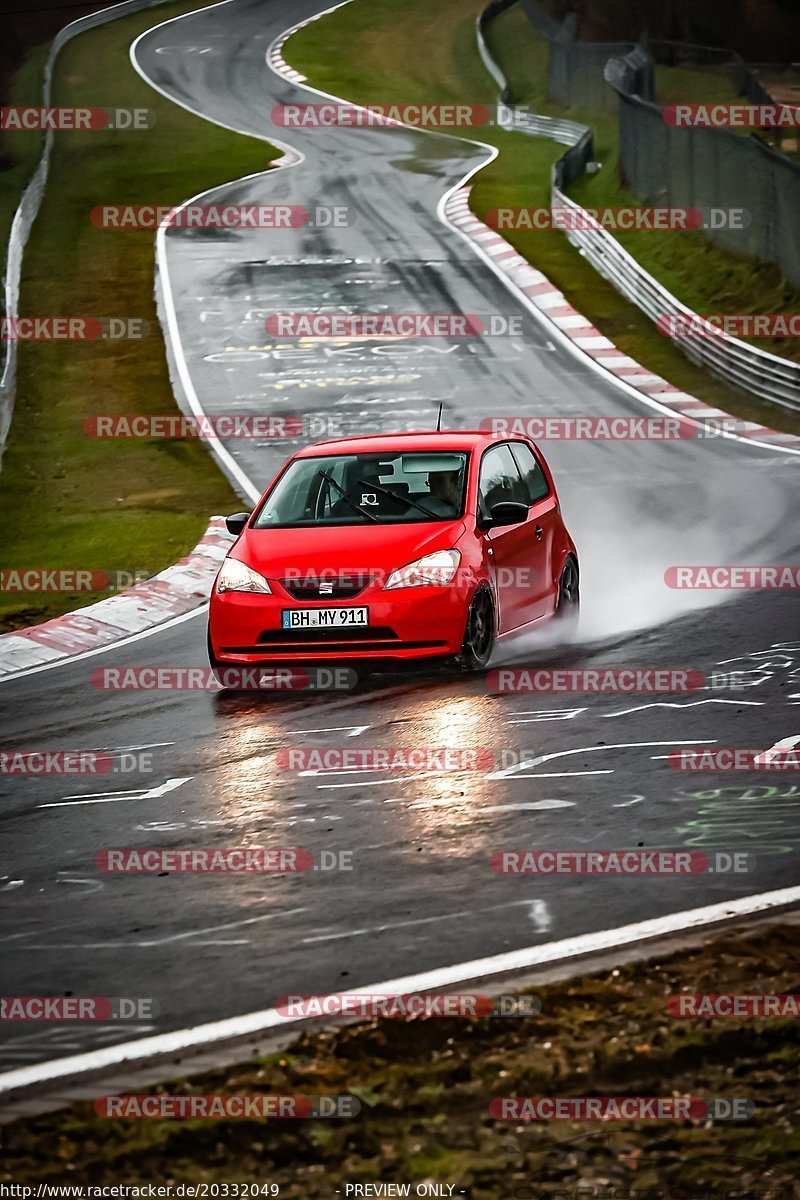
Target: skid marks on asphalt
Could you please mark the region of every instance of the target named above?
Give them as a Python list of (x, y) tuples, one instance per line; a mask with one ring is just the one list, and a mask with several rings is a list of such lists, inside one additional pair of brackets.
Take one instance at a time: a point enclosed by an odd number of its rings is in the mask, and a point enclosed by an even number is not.
[[(522, 350), (521, 339), (494, 339), (506, 343), (499, 349), (478, 338), (444, 344), (434, 339), (352, 337), (291, 339), (270, 337), (265, 331), (265, 321), (277, 312), (399, 312), (419, 308), (419, 297), (429, 286), (430, 262), (272, 254), (256, 260), (251, 254), (245, 261), (228, 255), (221, 272), (219, 257), (207, 258), (212, 271), (200, 294), (183, 295), (181, 319), (190, 335), (185, 339), (204, 410), (212, 416), (227, 412), (302, 416), (303, 434), (228, 446), (239, 459), (283, 446), (285, 450), (322, 438), (432, 427), (440, 404), (464, 408), (465, 393), (473, 392), (474, 407), (483, 413), (483, 385), (475, 381), (478, 359), (515, 365)], [(192, 238), (184, 233), (168, 242), (174, 272), (203, 270), (204, 263), (193, 255)], [(204, 249), (213, 235), (204, 232)], [(260, 180), (248, 186), (260, 192)]]

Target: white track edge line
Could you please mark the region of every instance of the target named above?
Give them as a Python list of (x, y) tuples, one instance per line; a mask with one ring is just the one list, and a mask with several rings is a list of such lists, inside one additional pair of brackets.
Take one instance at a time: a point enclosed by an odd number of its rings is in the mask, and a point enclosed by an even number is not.
[[(200, 420), (205, 420), (206, 416), (193, 383), (181, 339), (169, 270), (166, 237), (170, 217), (211, 193), (239, 182), (265, 175), (275, 168), (262, 171), (206, 189), (174, 207), (159, 227), (156, 236), (156, 257), (158, 281), (160, 281), (169, 338), (180, 382), (192, 413)], [(166, 26), (201, 12), (206, 12), (233, 2), (233, 0), (222, 0), (218, 3), (160, 22), (144, 31), (130, 44), (129, 57), (133, 68), (146, 83), (166, 99), (198, 117), (238, 135), (263, 141), (296, 156), (297, 152), (287, 145), (248, 133), (210, 117), (171, 95), (151, 79), (138, 61), (136, 51), (140, 42)], [(255, 504), (260, 498), (261, 492), (214, 432), (206, 439), (208, 447), (218, 460), (228, 477), (235, 480), (248, 500)]]
[[(612, 950), (657, 937), (704, 927), (733, 918), (800, 903), (800, 885), (682, 911), (628, 925), (507, 952), (352, 989), (345, 996), (373, 993), (401, 995), (419, 991), (425, 992), (469, 981), (479, 982), (491, 977), (598, 952)], [(88, 1075), (155, 1058), (210, 1048), (217, 1044), (281, 1028), (302, 1027), (314, 1018), (286, 1018), (274, 1007), (250, 1013), (42, 1063), (0, 1074), (0, 1096), (48, 1084), (66, 1083)]]
[[(135, 52), (139, 42), (165, 26), (187, 18), (201, 14), (235, 1), (233, 0), (218, 0), (218, 3), (209, 4), (150, 26), (135, 38), (129, 49), (130, 60), (135, 70), (148, 85), (172, 103), (203, 120), (241, 136), (263, 141), (282, 150), (287, 155), (303, 162), (305, 156), (289, 144), (271, 137), (267, 137), (229, 124), (209, 115), (167, 92), (151, 79), (137, 60)], [(224, 183), (217, 186), (222, 187), (229, 185)], [(239, 182), (234, 180), (229, 183)]]
[[(667, 916), (493, 957), (474, 960), (381, 984), (368, 985), (350, 993), (395, 989), (429, 989), (563, 959), (597, 950), (613, 948), (665, 934), (704, 926), (736, 916), (759, 912), (800, 901), (800, 887), (794, 887), (680, 912)], [(144, 1055), (168, 1054), (276, 1027), (301, 1024), (302, 1020), (287, 1021), (273, 1008), (237, 1017), (197, 1026), (84, 1054), (46, 1062), (0, 1075), (0, 1095), (39, 1084), (66, 1079), (116, 1066)], [(490, 152), (490, 158), (470, 170), (463, 179), (442, 198), (437, 213), (442, 221), (473, 245), (440, 211), (450, 195), (499, 154), (497, 149), (480, 142), (474, 142)], [(131, 47), (131, 59), (135, 68), (155, 90), (160, 91), (140, 70), (133, 56), (135, 41)], [(524, 296), (510, 279), (496, 272), (513, 290)], [(321, 16), (344, 5), (338, 4), (316, 15)], [(628, 389), (639, 399), (646, 398), (632, 389)], [(331, 95), (310, 87), (320, 95)], [(568, 344), (576, 354), (578, 348)]]
[[(104, 646), (97, 647), (57, 660), (44, 663), (9, 674), (0, 677), (0, 685), (50, 669), (71, 665), (84, 659), (114, 650), (167, 630), (206, 611), (208, 607), (208, 601), (201, 601), (196, 607), (189, 611), (164, 620), (146, 629), (110, 642)], [(64, 615), (80, 615), (81, 610), (75, 610), (75, 614)]]

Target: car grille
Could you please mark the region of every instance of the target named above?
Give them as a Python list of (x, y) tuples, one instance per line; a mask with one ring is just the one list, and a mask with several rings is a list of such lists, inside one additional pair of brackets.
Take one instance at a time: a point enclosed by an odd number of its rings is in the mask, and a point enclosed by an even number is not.
[[(323, 581), (313, 578), (294, 580), (279, 580), (280, 585), (295, 599), (306, 600), (350, 599), (358, 595), (372, 583), (374, 576), (367, 574), (361, 575), (343, 575)], [(320, 592), (320, 586), (324, 581), (325, 590)], [(329, 586), (333, 590), (327, 590)]]
[(397, 641), (397, 634), (389, 627), (339, 627), (313, 628), (309, 627), (286, 630), (271, 630), (263, 632), (258, 639), (259, 645), (279, 645), (333, 643), (337, 645), (344, 643), (360, 644), (382, 641)]
[(408, 649), (439, 649), (447, 644), (443, 641), (425, 640), (401, 641), (395, 631), (388, 627), (361, 627), (305, 629), (263, 631), (256, 645), (222, 647), (221, 652), (231, 654), (264, 655), (267, 659), (270, 651), (285, 654), (316, 652), (328, 652), (339, 655), (349, 651), (363, 651), (370, 648), (378, 652), (389, 652)]

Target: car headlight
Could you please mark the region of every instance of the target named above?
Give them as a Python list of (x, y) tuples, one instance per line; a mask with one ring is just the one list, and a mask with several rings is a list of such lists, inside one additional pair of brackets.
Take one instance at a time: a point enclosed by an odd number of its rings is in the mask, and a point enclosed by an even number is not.
[(233, 591), (250, 593), (271, 594), (271, 590), (265, 578), (242, 562), (233, 558), (225, 558), (217, 577), (215, 587), (217, 592)]
[(384, 589), (450, 584), (455, 576), (461, 557), (460, 552), (453, 550), (443, 550), (425, 556), (393, 572), (384, 585)]

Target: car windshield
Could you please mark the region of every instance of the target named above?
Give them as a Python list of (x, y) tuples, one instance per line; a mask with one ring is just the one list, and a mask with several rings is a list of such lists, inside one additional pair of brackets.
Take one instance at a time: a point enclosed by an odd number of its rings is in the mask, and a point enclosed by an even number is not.
[(390, 452), (302, 458), (292, 461), (267, 498), (253, 528), (414, 523), (448, 520), (460, 516), (464, 509), (468, 456), (467, 452)]

